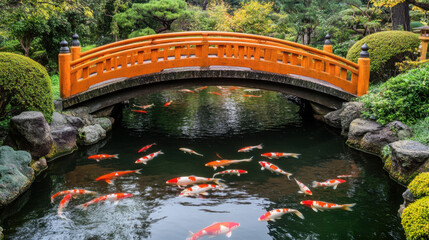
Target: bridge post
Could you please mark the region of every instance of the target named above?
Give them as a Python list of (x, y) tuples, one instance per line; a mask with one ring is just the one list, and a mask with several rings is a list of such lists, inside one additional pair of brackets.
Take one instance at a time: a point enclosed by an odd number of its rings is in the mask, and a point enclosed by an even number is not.
[(79, 40), (79, 38), (78, 34), (75, 33), (72, 37), (71, 49), (72, 61), (73, 61), (80, 58), (81, 48)]
[(361, 96), (367, 93), (369, 84), (370, 72), (370, 63), (369, 52), (368, 54), (369, 47), (365, 44), (363, 44), (361, 48), (361, 52), (359, 56), (358, 62), (359, 68), (359, 74), (357, 86), (357, 96)]
[(329, 33), (325, 36), (325, 43), (324, 41), (323, 51), (331, 53), (333, 52), (333, 49), (331, 41), (330, 42), (331, 37)]
[(61, 47), (59, 53), (59, 74), (60, 88), (60, 92), (61, 98), (66, 98), (70, 96), (71, 94), (70, 70), (70, 66), (72, 57), (68, 45), (67, 41), (63, 40), (60, 44)]

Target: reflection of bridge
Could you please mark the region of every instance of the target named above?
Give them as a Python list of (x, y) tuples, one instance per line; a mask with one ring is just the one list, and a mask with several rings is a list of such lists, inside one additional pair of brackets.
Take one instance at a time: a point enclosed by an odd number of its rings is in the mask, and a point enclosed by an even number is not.
[[(59, 66), (61, 93), (62, 99), (70, 99), (85, 93), (91, 92), (90, 87), (102, 83), (113, 83), (112, 78), (122, 82), (122, 88), (135, 87), (135, 83), (128, 86), (123, 79), (139, 76), (150, 76), (157, 73), (166, 74), (170, 73), (176, 69), (182, 72), (188, 68), (195, 71), (195, 67), (205, 70), (218, 66), (229, 67), (239, 67), (249, 69), (245, 71), (240, 69), (243, 74), (242, 79), (249, 78), (249, 72), (274, 75), (289, 79), (293, 79), (296, 86), (302, 87), (296, 80), (305, 81), (320, 82), (326, 87), (341, 88), (343, 92), (359, 96), (367, 92), (369, 79), (369, 58), (365, 46), (357, 64), (332, 54), (332, 47), (329, 42), (325, 44), (324, 51), (296, 43), (268, 37), (238, 33), (220, 32), (182, 32), (147, 36), (124, 40), (106, 45), (81, 53), (77, 34), (72, 43), (71, 52), (67, 45), (67, 42), (63, 41), (59, 56)], [(96, 97), (101, 94), (89, 94), (86, 98)], [(283, 79), (276, 82), (290, 84)], [(140, 86), (147, 83), (140, 80)], [(111, 93), (105, 90), (102, 94)]]

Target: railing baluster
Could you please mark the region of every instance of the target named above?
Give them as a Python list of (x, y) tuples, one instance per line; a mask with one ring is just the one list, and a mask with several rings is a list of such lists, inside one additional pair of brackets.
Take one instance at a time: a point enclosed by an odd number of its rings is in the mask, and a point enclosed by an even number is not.
[(182, 47), (180, 46), (175, 46), (174, 53), (174, 57), (176, 60), (180, 60), (181, 58), (181, 53)]
[(225, 46), (223, 45), (218, 45), (218, 52), (217, 57), (219, 58), (223, 58), (225, 53)]
[(151, 49), (151, 62), (154, 63), (158, 62), (158, 49)]

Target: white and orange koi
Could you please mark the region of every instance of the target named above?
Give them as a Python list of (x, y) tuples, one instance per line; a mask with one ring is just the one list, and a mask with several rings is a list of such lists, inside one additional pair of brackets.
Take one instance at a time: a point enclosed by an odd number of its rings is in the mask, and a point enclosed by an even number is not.
[(216, 178), (209, 178), (194, 176), (181, 176), (183, 177), (179, 177), (171, 179), (167, 181), (166, 180), (166, 184), (172, 185), (176, 185), (180, 187), (183, 186), (198, 184), (204, 183), (213, 182), (219, 185), (221, 185), (223, 184), (219, 182), (223, 180), (222, 179)]
[(105, 195), (94, 199), (90, 201), (75, 207), (80, 208), (84, 210), (87, 210), (88, 206), (99, 202), (109, 201), (114, 202), (114, 205), (117, 205), (119, 202), (119, 200), (131, 197), (134, 195), (127, 193), (112, 193), (114, 194)]
[(154, 106), (154, 104), (152, 104), (141, 106), (133, 104), (133, 107), (141, 108), (142, 109), (146, 109), (150, 108)]
[(179, 197), (191, 196), (208, 195), (207, 191), (210, 190), (214, 189), (218, 189), (223, 188), (223, 186), (212, 184), (200, 184), (189, 188), (184, 189), (179, 195)]
[(353, 177), (353, 175), (338, 175), (337, 178), (348, 178)]
[(316, 212), (319, 210), (322, 211), (326, 210), (339, 209), (350, 211), (352, 211), (351, 207), (355, 206), (356, 204), (357, 203), (347, 204), (338, 204), (330, 203), (319, 201), (307, 200), (303, 200), (305, 201), (301, 201), (300, 204), (311, 208)]
[(156, 145), (156, 143), (152, 143), (152, 144), (147, 145), (142, 148), (138, 151), (138, 153), (143, 152), (144, 152), (154, 145)]
[(171, 105), (173, 101), (173, 100), (170, 101), (165, 103), (164, 106), (165, 107), (167, 107)]
[(282, 216), (283, 215), (287, 213), (293, 213), (295, 214), (302, 219), (304, 219), (304, 217), (302, 213), (297, 210), (293, 209), (283, 208), (279, 208), (281, 209), (275, 209), (268, 212), (267, 212), (260, 217), (259, 217), (258, 221), (274, 221), (281, 218)]
[(227, 237), (230, 238), (232, 234), (232, 230), (233, 230), (239, 227), (240, 225), (239, 223), (231, 222), (222, 222), (218, 223), (214, 223), (211, 225), (195, 233), (190, 232), (191, 236), (190, 238), (187, 238), (187, 240), (197, 240), (203, 237), (204, 236), (209, 236), (209, 238), (215, 236), (222, 234), (226, 234)]
[(245, 89), (242, 91), (249, 92), (253, 92), (260, 91), (260, 89)]
[(223, 160), (217, 160), (209, 162), (206, 164), (204, 165), (208, 167), (213, 167), (214, 171), (215, 169), (216, 171), (217, 167), (225, 168), (223, 167), (228, 166), (231, 164), (234, 164), (242, 162), (248, 162), (252, 161), (253, 157), (252, 157), (248, 159), (234, 160), (227, 160), (221, 159)]
[(199, 156), (203, 156), (203, 155), (198, 153), (193, 150), (186, 148), (179, 148), (179, 150), (183, 151), (185, 153), (194, 154)]
[(293, 173), (289, 173), (284, 171), (277, 166), (268, 162), (264, 161), (259, 161), (259, 164), (262, 166), (261, 169), (262, 170), (266, 169), (272, 172), (279, 174), (286, 175), (290, 181), (290, 177), (292, 174)]
[(250, 146), (239, 149), (238, 152), (248, 152), (254, 149), (261, 149), (264, 147), (262, 146), (264, 145), (260, 144), (255, 146)]
[(202, 87), (197, 88), (194, 90), (198, 92), (203, 90), (207, 88), (207, 86), (204, 86)]
[(82, 189), (73, 189), (71, 190), (67, 190), (58, 192), (55, 194), (51, 196), (51, 203), (53, 203), (55, 198), (58, 196), (70, 194), (74, 197), (78, 196), (76, 195), (91, 194), (95, 195), (98, 193), (96, 192), (90, 191)]
[(292, 153), (288, 153), (272, 152), (268, 152), (270, 153), (265, 153), (261, 154), (262, 157), (266, 157), (270, 159), (278, 159), (282, 157), (290, 157), (299, 158), (297, 157), (301, 155), (302, 154)]
[(57, 212), (59, 217), (64, 219), (68, 219), (66, 217), (62, 215), (63, 211), (63, 210), (68, 204), (72, 197), (72, 195), (70, 194), (68, 194), (64, 196), (59, 205)]
[(146, 165), (148, 161), (149, 161), (156, 157), (160, 154), (164, 154), (161, 150), (156, 152), (155, 152), (140, 158), (134, 162), (137, 163), (142, 163)]
[(117, 158), (117, 159), (119, 158), (118, 154), (111, 155), (107, 154), (100, 154), (96, 155), (92, 155), (87, 158), (90, 159), (95, 159), (98, 163), (101, 160), (113, 158)]
[(185, 93), (194, 93), (194, 91), (189, 89), (181, 89), (177, 91), (179, 91)]
[(346, 181), (342, 179), (331, 179), (324, 182), (320, 182), (314, 181), (312, 182), (312, 186), (313, 188), (320, 187), (333, 187), (334, 191), (337, 188), (338, 184), (345, 183)]
[(294, 178), (294, 179), (298, 185), (300, 189), (301, 190), (297, 192), (300, 193), (302, 193), (306, 195), (312, 195), (312, 193), (310, 189), (305, 185), (299, 181)]
[(217, 175), (221, 175), (228, 174), (240, 176), (242, 174), (247, 174), (248, 172), (244, 170), (238, 169), (231, 169), (223, 171), (213, 174), (215, 175), (212, 176), (215, 177)]
[(113, 184), (113, 180), (117, 178), (118, 177), (131, 173), (135, 173), (142, 174), (139, 172), (143, 169), (137, 169), (139, 170), (134, 170), (122, 171), (114, 172), (104, 175), (101, 176), (96, 179), (96, 181), (104, 181), (108, 183), (109, 184)]

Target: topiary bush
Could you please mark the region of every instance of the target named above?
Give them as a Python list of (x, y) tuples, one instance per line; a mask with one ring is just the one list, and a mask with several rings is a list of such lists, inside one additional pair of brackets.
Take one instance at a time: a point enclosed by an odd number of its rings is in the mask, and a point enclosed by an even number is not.
[(403, 227), (405, 231), (406, 238), (409, 240), (420, 240), (429, 239), (429, 196), (424, 198), (420, 199), (415, 202), (411, 204), (406, 208), (405, 208), (401, 217), (402, 218), (401, 222)]
[(351, 47), (347, 54), (346, 58), (354, 62), (357, 62), (361, 51), (361, 47), (365, 42), (369, 47), (369, 52), (371, 61), (370, 74), (371, 81), (384, 81), (398, 73), (395, 66), (395, 62), (400, 62), (404, 60), (408, 57), (414, 60), (417, 56), (415, 53), (420, 43), (418, 35), (411, 32), (403, 31), (384, 31), (369, 35), (358, 41)]
[(421, 198), (424, 197), (429, 196), (429, 172), (423, 172), (425, 173), (421, 173), (416, 177), (413, 180), (409, 185), (408, 187), (413, 195), (417, 198)]
[(359, 101), (364, 104), (364, 109), (363, 113), (365, 117), (375, 120), (383, 125), (396, 120), (400, 121), (410, 126), (420, 120), (429, 116), (429, 64), (416, 69), (411, 70), (390, 79), (378, 87), (371, 90), (365, 95), (359, 98)]
[(23, 111), (38, 111), (42, 112), (47, 120), (51, 120), (54, 108), (53, 104), (50, 78), (46, 70), (43, 66), (27, 57), (12, 53), (0, 52), (0, 122), (8, 117), (19, 114)]

